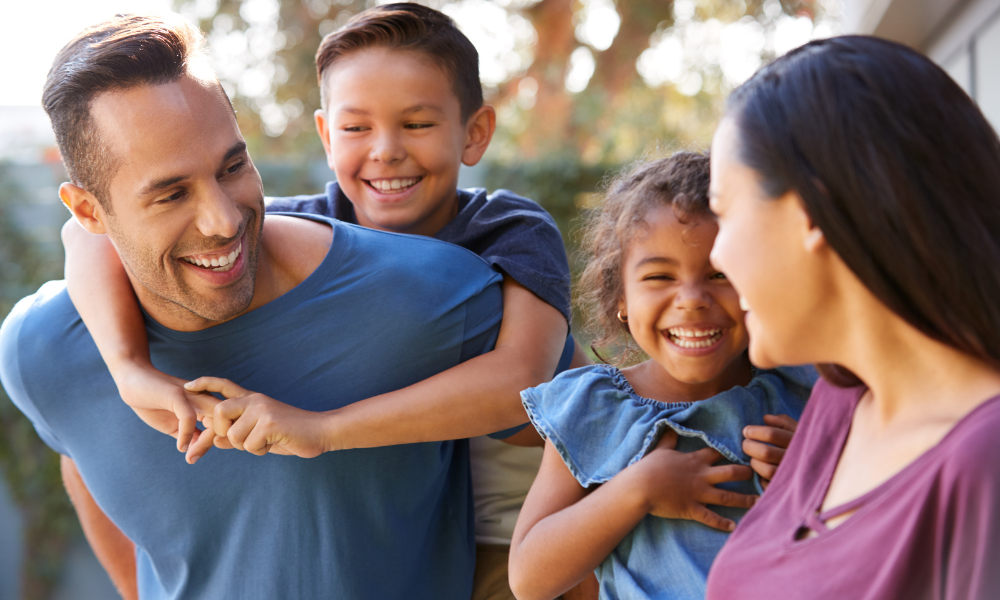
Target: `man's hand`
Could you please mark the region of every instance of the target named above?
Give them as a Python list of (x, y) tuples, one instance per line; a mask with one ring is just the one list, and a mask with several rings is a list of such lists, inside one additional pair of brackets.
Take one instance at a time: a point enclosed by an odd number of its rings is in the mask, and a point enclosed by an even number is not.
[(196, 423), (212, 413), (219, 400), (208, 394), (193, 393), (184, 389), (184, 380), (164, 374), (151, 366), (131, 365), (116, 378), (116, 384), (122, 398), (146, 424), (160, 432), (176, 438), (178, 451), (188, 452), (188, 461), (193, 462), (190, 450), (192, 442), (199, 446), (200, 451), (195, 458), (203, 454), (211, 447), (211, 439), (206, 440), (196, 427)]
[(183, 385), (188, 392), (210, 392), (222, 394), (226, 399), (215, 406), (214, 413), (204, 421), (207, 430), (211, 428), (216, 436), (214, 442), (219, 448), (244, 450), (256, 455), (273, 453), (312, 458), (326, 451), (322, 415), (290, 406), (267, 396), (249, 391), (224, 378), (203, 377)]
[(745, 439), (742, 444), (743, 451), (751, 457), (751, 467), (762, 478), (761, 485), (766, 489), (773, 478), (797, 427), (797, 421), (789, 416), (785, 415), (764, 415), (765, 426), (746, 426), (743, 431)]
[(718, 466), (712, 466), (722, 459), (722, 455), (711, 447), (688, 453), (676, 452), (677, 435), (675, 431), (668, 428), (653, 451), (629, 468), (642, 471), (636, 475), (645, 483), (641, 486), (651, 514), (661, 517), (693, 520), (723, 531), (732, 531), (736, 525), (733, 521), (724, 518), (708, 508), (708, 504), (741, 508), (750, 508), (758, 497), (720, 489), (714, 486), (722, 482), (748, 480), (753, 474), (749, 467), (734, 464)]

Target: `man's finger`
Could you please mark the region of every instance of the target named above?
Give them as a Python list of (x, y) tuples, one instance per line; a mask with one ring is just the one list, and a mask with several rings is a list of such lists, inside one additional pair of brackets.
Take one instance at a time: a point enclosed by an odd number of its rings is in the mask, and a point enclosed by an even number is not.
[(227, 437), (215, 435), (214, 438), (214, 443), (215, 447), (220, 449), (227, 450), (233, 449), (232, 445), (229, 441)]
[(704, 506), (697, 506), (691, 516), (691, 520), (700, 522), (710, 527), (724, 531), (731, 532), (735, 527), (735, 522), (724, 518)]
[(191, 443), (188, 448), (185, 458), (188, 464), (193, 464), (212, 448), (215, 436), (211, 430), (196, 430)]
[(185, 395), (188, 402), (199, 417), (212, 414), (216, 405), (222, 402), (217, 398), (207, 393), (195, 393), (186, 391)]
[(213, 414), (213, 420), (214, 430), (217, 436), (228, 437), (228, 432), (233, 423), (243, 415), (247, 405), (247, 399), (243, 397), (223, 401), (216, 405)]
[[(252, 429), (246, 437), (243, 443), (244, 450), (258, 456), (262, 456), (268, 453), (271, 449), (271, 444), (268, 439), (268, 434), (263, 426), (258, 422), (257, 426)], [(235, 427), (229, 431), (232, 433)]]
[(713, 485), (724, 482), (748, 480), (752, 477), (753, 473), (751, 467), (735, 464), (729, 464), (720, 466), (710, 467), (707, 473), (706, 480)]
[(753, 459), (773, 464), (779, 464), (785, 455), (786, 449), (749, 439), (745, 439), (742, 443), (742, 448), (745, 453)]
[(239, 450), (248, 451), (246, 447), (245, 443), (257, 423), (256, 417), (250, 413), (243, 413), (239, 418), (235, 420), (229, 428), (226, 435), (233, 447)]
[(204, 392), (219, 393), (228, 398), (232, 398), (247, 395), (251, 393), (238, 385), (227, 379), (214, 377), (201, 377), (197, 379), (184, 384), (184, 389), (190, 392)]

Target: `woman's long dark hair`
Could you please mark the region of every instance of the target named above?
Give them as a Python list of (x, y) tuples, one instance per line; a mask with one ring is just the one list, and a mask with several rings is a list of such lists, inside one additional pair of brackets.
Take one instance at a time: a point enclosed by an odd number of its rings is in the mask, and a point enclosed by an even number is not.
[[(902, 319), (930, 337), (1000, 368), (1000, 140), (973, 101), (944, 71), (922, 55), (899, 44), (864, 36), (846, 36), (811, 42), (772, 62), (735, 91), (729, 99), (727, 114), (735, 120), (740, 136), (740, 160), (760, 174), (766, 193), (776, 198), (793, 189), (801, 196), (808, 213), (838, 255), (870, 291)], [(861, 382), (844, 368), (826, 364), (820, 371), (836, 385), (853, 385)]]

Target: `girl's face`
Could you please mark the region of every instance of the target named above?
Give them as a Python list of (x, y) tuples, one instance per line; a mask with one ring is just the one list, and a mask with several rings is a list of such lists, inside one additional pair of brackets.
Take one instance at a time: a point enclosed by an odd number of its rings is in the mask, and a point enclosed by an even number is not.
[(748, 336), (737, 294), (724, 275), (711, 265), (709, 257), (718, 228), (714, 220), (706, 217), (693, 217), (686, 224), (678, 221), (671, 206), (661, 206), (649, 210), (645, 217), (646, 226), (630, 244), (624, 267), (624, 297), (620, 303), (621, 315), (626, 317), (630, 333), (640, 347), (673, 378), (685, 384), (709, 384), (717, 381), (737, 364), (748, 346)]
[(726, 118), (720, 123), (712, 143), (710, 205), (717, 217), (719, 229), (712, 253), (712, 263), (726, 274), (741, 298), (742, 307), (747, 310), (746, 325), (750, 335), (750, 360), (760, 368), (824, 361), (822, 343), (835, 323), (822, 315), (829, 315), (829, 305), (837, 296), (826, 273), (830, 270), (822, 261), (824, 239), (819, 229), (813, 226), (797, 194), (791, 191), (776, 199), (769, 198), (760, 186), (759, 174), (739, 161), (739, 130), (733, 118)]

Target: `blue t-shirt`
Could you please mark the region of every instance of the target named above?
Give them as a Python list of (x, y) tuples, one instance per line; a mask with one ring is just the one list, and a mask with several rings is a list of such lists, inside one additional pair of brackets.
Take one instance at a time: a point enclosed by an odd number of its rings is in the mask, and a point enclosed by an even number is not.
[[(459, 213), (432, 237), (466, 248), (480, 256), (496, 269), (508, 275), (562, 313), (569, 323), (571, 318), (570, 295), (570, 275), (567, 257), (560, 232), (551, 216), (535, 202), (505, 190), (499, 190), (491, 194), (480, 188), (458, 191)], [(336, 182), (328, 182), (325, 194), (267, 199), (267, 210), (318, 214), (357, 225), (357, 220), (353, 205)]]
[[(245, 600), (288, 598), (382, 599), (413, 598), (468, 600), (472, 586), (474, 538), (467, 441), (428, 443), (329, 452), (313, 459), (212, 450), (191, 467), (175, 449), (175, 441), (146, 426), (119, 397), (116, 387), (61, 282), (51, 282), (17, 304), (0, 331), (0, 377), (10, 397), (54, 450), (73, 458), (97, 504), (137, 546), (137, 573), (141, 598), (238, 598)], [(187, 379), (203, 375), (221, 376), (300, 408), (326, 411), (415, 383), (493, 348), (501, 314), (500, 277), (475, 254), (436, 240), (385, 233), (329, 220), (334, 230), (332, 245), (321, 265), (303, 282), (279, 298), (245, 315), (198, 332), (178, 332), (147, 320), (151, 354), (156, 368)]]
[[(738, 386), (710, 398), (696, 402), (663, 403), (637, 395), (619, 369), (608, 365), (595, 365), (562, 373), (550, 382), (521, 392), (522, 400), (529, 417), (542, 436), (552, 442), (575, 479), (584, 487), (604, 483), (651, 451), (667, 426), (678, 433), (677, 451), (690, 452), (709, 446), (719, 451), (728, 462), (749, 465), (749, 458), (742, 452), (743, 426), (762, 423), (764, 414), (785, 414), (799, 419), (817, 375), (811, 367), (758, 371), (747, 386)], [(646, 516), (596, 569), (602, 600), (703, 600), (709, 567), (729, 534), (694, 521)], [(752, 481), (724, 483), (719, 487), (746, 494), (758, 493)], [(722, 516), (737, 521), (746, 511), (742, 509), (712, 506)]]

